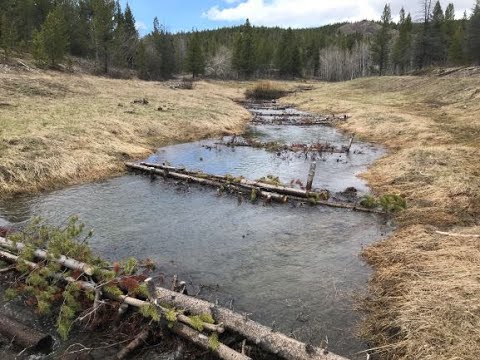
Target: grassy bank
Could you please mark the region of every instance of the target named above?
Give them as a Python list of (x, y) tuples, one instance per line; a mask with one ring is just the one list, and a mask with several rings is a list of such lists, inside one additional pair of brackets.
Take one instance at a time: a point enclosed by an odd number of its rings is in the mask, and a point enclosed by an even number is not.
[[(232, 98), (243, 97), (243, 90), (205, 82), (197, 83), (194, 90), (171, 89), (167, 83), (146, 82), (137, 80), (116, 80), (84, 75), (75, 75), (41, 71), (15, 72), (0, 73), (0, 196), (8, 196), (20, 192), (32, 192), (84, 181), (100, 179), (122, 171), (125, 160), (145, 157), (157, 147), (173, 143), (192, 140), (221, 134), (241, 131), (249, 116), (247, 111), (233, 102)], [(148, 104), (133, 104), (134, 99), (148, 99)]]
[(363, 306), (366, 316), (362, 329), (363, 336), (379, 347), (378, 351), (387, 359), (476, 359), (480, 351), (480, 238), (437, 234), (437, 230), (466, 234), (480, 234), (480, 78), (396, 77), (363, 79), (337, 84), (315, 84), (315, 90), (298, 94), (283, 100), (310, 111), (320, 113), (347, 113), (353, 117), (340, 127), (365, 139), (385, 145), (389, 150), (388, 154), (372, 166), (364, 176), (376, 193), (400, 193), (408, 199), (409, 209), (397, 217), (398, 229), (389, 239), (365, 249), (363, 256), (376, 269), (370, 283), (369, 296)]

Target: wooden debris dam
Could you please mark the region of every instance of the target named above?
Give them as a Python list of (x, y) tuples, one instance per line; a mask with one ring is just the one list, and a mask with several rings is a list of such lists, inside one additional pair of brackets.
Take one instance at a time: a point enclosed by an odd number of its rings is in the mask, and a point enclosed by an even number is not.
[[(158, 314), (159, 319), (167, 319), (171, 326), (165, 328), (201, 348), (208, 349), (220, 359), (239, 360), (246, 360), (251, 359), (244, 350), (245, 346), (257, 347), (263, 351), (280, 359), (295, 360), (346, 360), (345, 358), (318, 347), (298, 341), (261, 324), (251, 320), (247, 316), (209, 302), (161, 287), (156, 287), (150, 277), (144, 280), (150, 296), (140, 295), (128, 295), (127, 291), (115, 295), (103, 288), (109, 283), (103, 283), (94, 276), (82, 271), (94, 267), (65, 256), (58, 257), (42, 249), (36, 249), (33, 261), (27, 261), (20, 257), (19, 249), (24, 248), (23, 244), (10, 241), (0, 237), (0, 259), (10, 263), (26, 265), (32, 271), (36, 271), (49, 262), (60, 264), (62, 269), (57, 273), (51, 273), (52, 281), (61, 281), (66, 284), (73, 284), (82, 290), (95, 292), (97, 302), (114, 301), (136, 310), (151, 308)], [(118, 359), (124, 358), (137, 347), (149, 336), (149, 327), (154, 323), (150, 323), (117, 355)], [(228, 334), (238, 336), (243, 339), (242, 351), (237, 351), (221, 342)], [(198, 319), (207, 316), (213, 321), (202, 323), (201, 327), (193, 319), (196, 315)], [(217, 342), (213, 349), (208, 337), (214, 334)], [(80, 275), (74, 277), (67, 274), (72, 270)], [(102, 268), (96, 268), (96, 273), (102, 272)], [(123, 280), (117, 274), (119, 283)]]
[(227, 191), (236, 195), (250, 195), (250, 199), (253, 201), (258, 198), (263, 198), (267, 202), (273, 201), (280, 203), (285, 203), (291, 200), (295, 201), (306, 202), (312, 205), (317, 205), (354, 210), (372, 213), (384, 213), (375, 209), (366, 208), (361, 205), (329, 200), (329, 192), (326, 190), (320, 190), (312, 191), (300, 189), (258, 181), (248, 180), (242, 177), (234, 177), (230, 175), (213, 175), (160, 164), (148, 163), (142, 162), (140, 163), (125, 163), (128, 170), (139, 172), (153, 176), (159, 176), (181, 180), (190, 183), (195, 183), (216, 188), (220, 191)]

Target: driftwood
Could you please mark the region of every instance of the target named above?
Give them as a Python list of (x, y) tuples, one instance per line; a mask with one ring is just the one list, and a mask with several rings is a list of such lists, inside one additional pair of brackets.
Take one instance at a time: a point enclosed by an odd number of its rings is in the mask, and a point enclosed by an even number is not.
[[(219, 328), (225, 328), (243, 336), (256, 345), (271, 353), (288, 360), (345, 360), (345, 358), (301, 342), (276, 332), (272, 329), (255, 322), (242, 315), (225, 308), (217, 306), (209, 302), (195, 298), (166, 289), (158, 287), (155, 290), (155, 304), (161, 313), (165, 311), (158, 303), (165, 303), (195, 315), (208, 314), (220, 325), (210, 324), (204, 324), (204, 328), (220, 332)], [(183, 315), (178, 315), (174, 328), (174, 332), (181, 336), (186, 337), (194, 343), (203, 347), (208, 346), (208, 338), (199, 331), (189, 328), (182, 324), (183, 320), (188, 324), (189, 318)], [(139, 308), (153, 303), (124, 295), (120, 296), (109, 295), (108, 297), (122, 303)], [(77, 280), (70, 277), (65, 277), (61, 274), (56, 274), (54, 278), (60, 278), (69, 283), (75, 283), (80, 289), (95, 291), (99, 286), (92, 282)], [(247, 359), (249, 358), (221, 344), (215, 353), (223, 359)], [(15, 255), (0, 250), (0, 257), (12, 262), (24, 261), (31, 269), (36, 269), (39, 265), (21, 259)]]
[(217, 306), (209, 302), (199, 299), (176, 293), (163, 288), (157, 288), (157, 296), (162, 301), (178, 308), (184, 309), (194, 314), (202, 314), (209, 313), (218, 322), (223, 323), (226, 329), (233, 331), (245, 337), (253, 343), (268, 351), (285, 359), (294, 360), (313, 359), (332, 360), (345, 360), (345, 358), (331, 353), (327, 353), (322, 349), (313, 347), (277, 332), (270, 328), (253, 321), (242, 315), (225, 308)]
[(308, 191), (312, 190), (312, 186), (316, 170), (316, 161), (313, 161), (310, 166), (307, 180), (306, 189)]
[(147, 341), (148, 338), (150, 334), (150, 330), (148, 329), (144, 329), (146, 330), (141, 331), (134, 339), (117, 354), (117, 359), (122, 360), (128, 357), (129, 354), (138, 348)]
[[(120, 303), (129, 305), (139, 309), (152, 304), (150, 302), (131, 297), (125, 295), (117, 296), (105, 294), (105, 296)], [(58, 280), (62, 280), (68, 283), (75, 283), (81, 290), (94, 291), (100, 286), (94, 283), (75, 279), (71, 277), (65, 277), (61, 274), (54, 274), (53, 277)], [(0, 258), (12, 262), (16, 262), (21, 261), (29, 266), (31, 270), (37, 269), (39, 265), (35, 263), (24, 260), (13, 254), (7, 253), (9, 252), (0, 251)], [(225, 360), (232, 359), (249, 359), (246, 357), (232, 357), (232, 354), (236, 352), (224, 345), (221, 346), (222, 351), (217, 353), (220, 358)], [(198, 339), (201, 332), (191, 329), (189, 332), (183, 331), (181, 335), (184, 337), (193, 336), (190, 340), (194, 343), (201, 346)], [(178, 328), (182, 329), (186, 326), (182, 324), (182, 322), (189, 325), (193, 325), (191, 319), (182, 314), (177, 314)], [(223, 326), (221, 323), (220, 325), (204, 323), (202, 327), (206, 330), (213, 331), (220, 333), (223, 332)], [(154, 303), (161, 313), (165, 313), (168, 310)], [(221, 356), (226, 353), (226, 358)]]
[[(93, 267), (84, 263), (78, 261), (74, 259), (62, 255), (57, 259), (54, 260), (66, 268), (74, 270), (80, 271), (90, 276), (93, 275)], [(25, 245), (21, 243), (15, 243), (4, 238), (0, 237), (0, 246), (15, 251), (21, 251), (24, 249)], [(34, 253), (35, 257), (44, 260), (50, 260), (46, 251), (40, 249), (36, 249)]]
[(26, 349), (46, 353), (51, 353), (53, 345), (53, 340), (52, 336), (43, 333), (25, 325), (3, 314), (0, 314), (0, 333), (9, 339), (15, 344)]
[(313, 200), (312, 204), (378, 214), (384, 214), (384, 212), (376, 209), (366, 208), (355, 204), (351, 204), (340, 202), (334, 202), (320, 199), (325, 198), (325, 190), (321, 192), (315, 191), (309, 191), (264, 183), (257, 181), (253, 181), (242, 178), (235, 179), (231, 177), (218, 175), (206, 174), (200, 172), (188, 171), (183, 168), (177, 168), (165, 165), (141, 162), (140, 164), (130, 163), (125, 164), (128, 169), (133, 170), (138, 170), (146, 173), (153, 174), (152, 173), (166, 177), (170, 177), (211, 186), (218, 188), (225, 188), (239, 191), (240, 192), (244, 189), (251, 191), (255, 189), (258, 196), (278, 202), (283, 203), (294, 200), (303, 202)]
[[(189, 327), (177, 322), (173, 326), (172, 331), (176, 334), (192, 342), (196, 345), (206, 350), (210, 348), (209, 338), (203, 334), (196, 331)], [(217, 348), (211, 351), (215, 354), (221, 359), (242, 360), (251, 360), (251, 358), (234, 350), (227, 346), (223, 344), (219, 343)]]
[[(205, 179), (204, 177), (212, 178), (221, 183), (221, 185), (226, 182), (232, 183), (234, 185), (245, 186), (250, 189), (257, 188), (268, 192), (294, 196), (306, 199), (317, 195), (321, 198), (324, 194), (320, 192), (301, 190), (303, 189), (297, 189), (284, 186), (270, 184), (257, 181), (248, 180), (243, 178), (238, 178), (238, 181), (232, 182), (232, 178), (227, 176), (212, 175), (189, 171), (179, 168), (173, 177), (187, 179), (189, 179), (184, 176), (188, 174), (192, 178), (202, 176), (198, 182), (201, 183)], [(139, 168), (136, 164), (127, 163), (126, 166), (128, 167), (146, 171), (150, 168), (162, 169), (166, 169), (170, 172), (167, 174), (171, 175), (172, 167), (165, 167), (159, 164), (147, 163), (142, 162)], [(180, 172), (184, 173), (182, 177), (177, 176)]]

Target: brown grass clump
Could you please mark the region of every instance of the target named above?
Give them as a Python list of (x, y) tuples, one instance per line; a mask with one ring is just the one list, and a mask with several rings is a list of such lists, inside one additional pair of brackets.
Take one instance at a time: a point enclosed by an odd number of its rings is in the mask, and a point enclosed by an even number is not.
[(401, 77), (363, 78), (346, 83), (316, 84), (312, 91), (287, 98), (288, 102), (317, 113), (348, 113), (352, 118), (340, 128), (359, 134), (364, 139), (384, 144), (389, 150), (388, 154), (377, 162), (363, 175), (377, 194), (400, 194), (407, 199), (408, 209), (397, 216), (398, 230), (388, 239), (365, 250), (363, 255), (375, 271), (370, 283), (370, 292), (362, 307), (366, 315), (362, 328), (362, 335), (371, 342), (386, 359), (477, 359), (480, 352), (480, 242), (478, 238), (447, 236), (434, 233), (437, 229), (460, 233), (480, 234), (480, 121), (480, 78)]
[(277, 84), (269, 81), (260, 81), (253, 86), (246, 90), (245, 95), (247, 98), (257, 100), (271, 100), (278, 99), (281, 97), (286, 95), (287, 93), (285, 89)]
[[(243, 95), (236, 90), (213, 83), (197, 82), (194, 90), (173, 90), (163, 83), (134, 80), (116, 80), (84, 75), (72, 75), (53, 72), (9, 72), (0, 74), (0, 197), (9, 196), (15, 193), (36, 191), (79, 182), (103, 178), (122, 171), (124, 160), (145, 157), (157, 147), (177, 142), (188, 141), (225, 133), (240, 132), (249, 118), (249, 113), (231, 100)], [(148, 104), (136, 104), (132, 102), (140, 97), (148, 100)]]

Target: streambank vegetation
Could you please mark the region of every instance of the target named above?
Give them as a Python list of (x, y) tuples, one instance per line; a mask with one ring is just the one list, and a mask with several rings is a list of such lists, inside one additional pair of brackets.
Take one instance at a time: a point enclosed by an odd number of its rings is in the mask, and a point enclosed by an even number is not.
[(193, 90), (183, 89), (181, 83), (170, 82), (162, 83), (137, 80), (117, 80), (87, 75), (79, 75), (37, 70), (19, 71), (6, 68), (0, 75), (0, 196), (4, 197), (21, 192), (32, 192), (79, 182), (103, 178), (124, 170), (123, 162), (129, 159), (144, 158), (158, 147), (172, 143), (241, 132), (250, 117), (248, 112), (231, 99), (243, 98), (243, 90), (213, 83), (195, 82)]
[(304, 93), (299, 93), (284, 100), (306, 110), (317, 113), (345, 113), (352, 117), (347, 122), (339, 124), (342, 129), (356, 133), (360, 138), (382, 144), (388, 148), (388, 154), (377, 162), (363, 175), (377, 194), (400, 194), (408, 200), (409, 207), (396, 215), (397, 229), (389, 239), (365, 248), (363, 257), (375, 270), (369, 286), (369, 292), (361, 307), (365, 314), (361, 333), (385, 359), (476, 359), (480, 351), (480, 268), (480, 248), (478, 236), (480, 232), (480, 166), (478, 160), (480, 156), (480, 120), (480, 78), (472, 76), (456, 78), (448, 77), (426, 76), (422, 77), (390, 77), (359, 79), (349, 82), (333, 84), (314, 84), (314, 89)]

